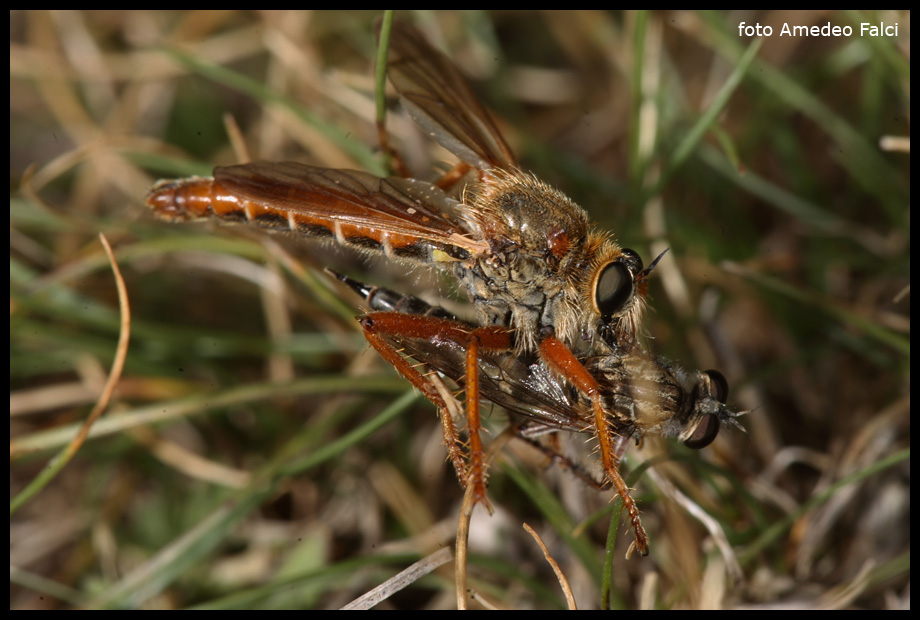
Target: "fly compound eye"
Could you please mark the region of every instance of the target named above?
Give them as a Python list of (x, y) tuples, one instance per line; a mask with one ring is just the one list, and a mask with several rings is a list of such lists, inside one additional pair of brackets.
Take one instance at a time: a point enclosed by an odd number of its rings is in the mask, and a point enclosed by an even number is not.
[(717, 437), (720, 427), (720, 423), (718, 418), (712, 414), (704, 415), (691, 435), (684, 443), (688, 447), (692, 449), (697, 450), (707, 447)]
[(710, 395), (721, 403), (725, 403), (727, 399), (729, 389), (727, 380), (725, 378), (719, 371), (713, 370), (708, 370), (703, 373), (708, 379), (708, 391)]
[(597, 309), (604, 318), (612, 317), (622, 310), (633, 297), (635, 274), (642, 270), (642, 262), (637, 253), (629, 249), (624, 249), (620, 257), (604, 266), (599, 272), (594, 284), (594, 301)]
[(595, 304), (601, 315), (606, 318), (615, 315), (629, 300), (633, 291), (633, 279), (629, 271), (622, 262), (616, 261), (607, 265), (600, 271), (595, 284)]

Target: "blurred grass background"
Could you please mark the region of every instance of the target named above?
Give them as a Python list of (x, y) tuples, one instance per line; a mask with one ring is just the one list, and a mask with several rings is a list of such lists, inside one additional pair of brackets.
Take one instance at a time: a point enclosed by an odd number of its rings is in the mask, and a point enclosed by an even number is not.
[[(112, 403), (74, 459), (30, 501), (10, 513), (10, 608), (109, 607), (337, 608), (437, 549), (452, 546), (461, 491), (447, 462), (435, 412), (367, 348), (353, 320), (359, 304), (320, 274), (324, 265), (403, 291), (449, 293), (450, 284), (379, 261), (240, 227), (163, 224), (146, 213), (143, 195), (157, 178), (200, 174), (245, 156), (380, 171), (373, 117), (374, 12), (10, 12), (10, 368), (11, 500), (61, 451), (98, 398), (119, 338), (116, 286), (96, 235), (110, 240), (129, 289), (132, 329), (125, 370)], [(650, 347), (687, 368), (719, 368), (727, 377), (749, 435), (730, 431), (698, 455), (668, 442), (651, 441), (626, 464), (654, 463), (633, 483), (653, 549), (647, 559), (623, 559), (631, 535), (622, 534), (612, 560), (610, 605), (623, 607), (910, 608), (909, 170), (910, 12), (504, 12), (402, 12), (464, 68), (528, 170), (562, 189), (645, 260), (670, 247), (651, 284)], [(552, 608), (564, 605), (556, 579), (521, 523), (535, 527), (565, 571), (581, 608), (600, 607), (607, 519), (608, 497), (511, 442), (492, 469), (489, 492), (497, 514), (473, 518), (469, 584), (496, 607)], [(451, 608), (456, 604), (450, 563), (381, 603), (392, 608)], [(388, 120), (395, 143), (422, 179), (443, 159), (398, 112)], [(853, 26), (853, 37), (779, 37), (782, 23)], [(859, 37), (860, 22), (898, 24), (898, 37)], [(761, 42), (738, 35), (738, 23), (772, 25), (775, 34)], [(726, 538), (720, 548), (682, 498), (702, 509)], [(493, 412), (494, 436), (502, 427), (500, 412)]]

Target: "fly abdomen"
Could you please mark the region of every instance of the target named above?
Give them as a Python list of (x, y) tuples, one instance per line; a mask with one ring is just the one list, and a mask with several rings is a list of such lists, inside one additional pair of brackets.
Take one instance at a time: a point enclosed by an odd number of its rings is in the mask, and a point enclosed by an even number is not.
[(401, 294), (389, 289), (375, 286), (360, 282), (326, 267), (326, 272), (348, 286), (364, 300), (372, 311), (385, 312), (392, 312), (440, 318), (456, 321), (456, 317), (450, 312), (439, 306), (434, 306), (415, 296)]
[[(187, 179), (159, 181), (148, 193), (146, 203), (160, 219), (175, 222), (181, 222), (213, 218), (228, 223), (241, 223), (252, 222), (262, 227), (278, 230), (290, 230), (292, 226), (291, 218), (285, 210), (264, 206), (239, 197), (225, 190), (212, 178), (192, 177)], [(324, 227), (329, 236), (328, 227)]]
[[(328, 213), (324, 213), (315, 205), (310, 209), (291, 208), (284, 206), (273, 206), (248, 199), (228, 190), (215, 178), (192, 177), (184, 179), (159, 181), (148, 193), (146, 203), (160, 219), (175, 222), (215, 219), (224, 223), (251, 223), (267, 229), (293, 232), (301, 236), (327, 239), (363, 252), (382, 253), (390, 259), (439, 266), (469, 258), (468, 251), (449, 242), (444, 242), (417, 235), (400, 233), (366, 221), (368, 217), (357, 217), (353, 214), (340, 215), (335, 208), (328, 208)], [(311, 194), (306, 198), (321, 200)]]

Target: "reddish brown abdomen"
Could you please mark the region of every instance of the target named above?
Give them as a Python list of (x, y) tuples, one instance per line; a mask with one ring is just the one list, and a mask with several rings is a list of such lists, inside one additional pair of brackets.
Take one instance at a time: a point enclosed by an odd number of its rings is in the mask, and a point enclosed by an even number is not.
[(212, 178), (191, 177), (185, 179), (160, 181), (148, 193), (146, 202), (159, 218), (170, 221), (178, 222), (209, 218), (215, 218), (232, 222), (243, 222), (257, 219), (264, 211), (274, 211), (276, 218), (281, 220), (282, 227), (289, 227), (282, 211), (266, 208), (235, 196), (226, 191)]
[(461, 260), (469, 256), (468, 252), (451, 244), (387, 231), (379, 227), (366, 225), (348, 217), (321, 216), (307, 212), (268, 206), (240, 197), (228, 191), (214, 178), (189, 177), (184, 179), (159, 181), (149, 192), (146, 199), (147, 206), (161, 219), (173, 222), (182, 222), (205, 219), (215, 219), (228, 223), (252, 223), (264, 228), (294, 232), (307, 237), (325, 238), (362, 251), (380, 252), (393, 259), (437, 265), (444, 260), (436, 257), (436, 252)]

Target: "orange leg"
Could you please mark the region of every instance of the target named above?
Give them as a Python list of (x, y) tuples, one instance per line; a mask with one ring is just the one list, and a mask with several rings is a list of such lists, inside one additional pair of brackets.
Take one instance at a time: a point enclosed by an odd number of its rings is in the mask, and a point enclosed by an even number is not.
[[(359, 319), (367, 340), (398, 372), (418, 389), (438, 408), (449, 456), (462, 484), (473, 484), (474, 501), (484, 503), (491, 513), (485, 490), (484, 450), (480, 435), (481, 425), (479, 405), (479, 375), (478, 360), (480, 351), (503, 351), (511, 348), (511, 334), (507, 329), (490, 327), (472, 328), (459, 322), (440, 318), (391, 312), (373, 312)], [(397, 338), (414, 338), (449, 341), (463, 347), (466, 352), (466, 394), (467, 426), (469, 438), (469, 459), (465, 464), (461, 444), (446, 404), (429, 379), (422, 374), (386, 340), (386, 336)]]
[(618, 468), (619, 457), (614, 447), (607, 415), (602, 403), (599, 384), (562, 341), (553, 336), (543, 338), (540, 344), (540, 356), (554, 371), (577, 387), (581, 392), (590, 398), (594, 415), (596, 432), (604, 470), (623, 501), (631, 520), (635, 532), (636, 542), (636, 550), (642, 555), (648, 555), (648, 538), (641, 523), (638, 509), (630, 494), (630, 490), (620, 474)]
[(473, 503), (483, 502), (491, 514), (492, 509), (486, 498), (485, 489), (485, 482), (486, 474), (483, 462), (484, 451), (480, 435), (481, 425), (479, 395), (479, 383), (478, 360), (480, 342), (478, 337), (473, 336), (468, 344), (466, 355), (466, 394), (467, 426), (469, 438), (469, 461), (468, 478), (474, 486), (473, 493)]
[[(389, 146), (388, 137), (385, 124), (377, 120), (376, 125), (379, 145), (381, 150), (390, 160), (389, 165), (397, 177), (408, 178), (412, 176), (404, 160), (397, 150)], [(439, 179), (435, 184), (441, 189), (445, 191), (449, 191), (472, 169), (470, 165), (465, 163), (459, 163)]]
[(436, 183), (437, 186), (444, 191), (448, 192), (459, 182), (463, 179), (466, 174), (470, 172), (471, 166), (465, 163), (459, 163), (440, 178)]

